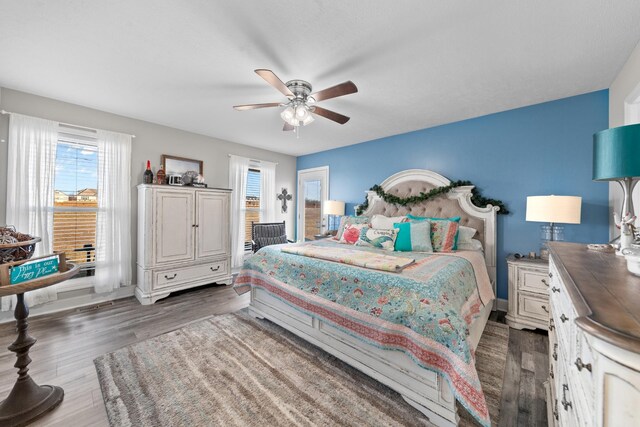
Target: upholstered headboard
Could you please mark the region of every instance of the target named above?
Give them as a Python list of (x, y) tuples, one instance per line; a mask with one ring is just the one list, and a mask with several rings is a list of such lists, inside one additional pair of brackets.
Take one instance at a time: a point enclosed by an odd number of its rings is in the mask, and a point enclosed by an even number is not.
[[(382, 214), (386, 216), (396, 216), (410, 214), (418, 216), (445, 217), (461, 216), (460, 224), (479, 230), (474, 237), (482, 242), (488, 271), (494, 287), (495, 294), (496, 270), (496, 214), (500, 207), (489, 206), (481, 208), (472, 204), (471, 199), (473, 186), (456, 187), (448, 193), (426, 202), (406, 207), (386, 203), (374, 191), (368, 191), (367, 196), (369, 204), (368, 208), (362, 215), (369, 216), (376, 214)], [(439, 174), (428, 170), (412, 169), (397, 173), (386, 179), (380, 186), (387, 192), (402, 197), (417, 195), (421, 192), (426, 192), (435, 187), (450, 185), (450, 180)]]

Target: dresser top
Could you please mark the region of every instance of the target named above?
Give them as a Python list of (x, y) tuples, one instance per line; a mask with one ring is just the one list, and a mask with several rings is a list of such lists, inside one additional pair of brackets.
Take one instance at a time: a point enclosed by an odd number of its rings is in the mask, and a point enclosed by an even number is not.
[(640, 279), (627, 271), (625, 259), (612, 253), (603, 253), (588, 250), (585, 244), (551, 242), (549, 246), (551, 255), (578, 315), (575, 323), (587, 332), (605, 341), (634, 352), (640, 353)]

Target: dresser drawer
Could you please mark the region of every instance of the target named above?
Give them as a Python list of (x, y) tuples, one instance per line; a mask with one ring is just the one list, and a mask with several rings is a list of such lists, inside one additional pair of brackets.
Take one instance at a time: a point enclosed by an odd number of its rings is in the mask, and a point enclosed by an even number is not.
[(518, 296), (518, 314), (522, 316), (528, 316), (540, 320), (546, 324), (549, 319), (549, 303), (547, 299), (543, 297), (520, 293)]
[(519, 289), (536, 293), (547, 294), (549, 280), (548, 273), (545, 269), (533, 268), (524, 268), (522, 267), (518, 269), (518, 285)]
[(222, 276), (227, 275), (228, 271), (227, 267), (228, 263), (227, 259), (192, 266), (169, 269), (162, 270), (154, 273), (152, 285), (152, 289), (157, 290), (171, 287), (188, 282), (209, 277), (213, 279)]

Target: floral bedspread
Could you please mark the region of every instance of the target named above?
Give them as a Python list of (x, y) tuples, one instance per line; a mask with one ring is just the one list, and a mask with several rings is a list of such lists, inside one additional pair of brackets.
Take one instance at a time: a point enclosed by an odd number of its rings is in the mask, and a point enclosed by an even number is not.
[[(261, 287), (284, 302), (300, 310), (324, 320), (352, 335), (379, 348), (403, 351), (421, 366), (439, 373), (449, 382), (458, 401), (483, 425), (490, 426), (488, 410), (475, 367), (474, 355), (468, 341), (469, 327), (484, 306), (494, 300), (493, 292), (481, 254), (469, 251), (443, 254), (410, 253), (416, 261), (399, 273), (379, 271), (283, 252), (281, 244), (263, 248), (246, 261), (233, 286), (239, 294), (246, 292), (253, 286)], [(312, 243), (318, 246), (345, 247), (338, 243), (326, 240)], [(362, 252), (385, 253), (378, 249), (362, 247), (351, 247)]]
[(346, 264), (377, 270), (393, 272), (399, 272), (414, 262), (416, 259), (394, 255), (378, 253), (368, 252), (353, 249), (348, 245), (339, 245), (343, 247), (320, 246), (312, 243), (307, 243), (298, 245), (286, 245), (282, 247), (281, 251), (293, 254)]

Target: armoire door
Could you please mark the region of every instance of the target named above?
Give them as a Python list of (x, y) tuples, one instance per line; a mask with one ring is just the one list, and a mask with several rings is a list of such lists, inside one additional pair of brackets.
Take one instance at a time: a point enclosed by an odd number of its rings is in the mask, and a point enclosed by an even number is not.
[(157, 190), (155, 200), (155, 219), (157, 223), (155, 229), (155, 263), (161, 263), (188, 261), (194, 259), (194, 193), (185, 191)]
[(228, 194), (211, 193), (204, 191), (196, 192), (196, 207), (197, 211), (196, 218), (197, 229), (196, 250), (196, 257), (200, 258), (224, 255), (229, 255), (229, 234), (230, 230), (229, 217), (229, 198)]

